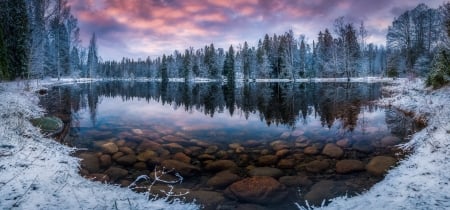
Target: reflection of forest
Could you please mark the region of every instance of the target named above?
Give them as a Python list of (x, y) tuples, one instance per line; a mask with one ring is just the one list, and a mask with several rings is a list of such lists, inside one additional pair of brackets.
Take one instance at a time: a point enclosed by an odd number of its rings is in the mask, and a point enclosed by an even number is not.
[[(259, 113), (261, 120), (265, 120), (269, 124), (282, 124), (293, 126), (298, 119), (305, 119), (309, 115), (319, 116), (323, 126), (331, 126), (335, 120), (341, 120), (344, 127), (351, 130), (356, 124), (361, 105), (368, 101), (376, 100), (381, 96), (380, 83), (371, 84), (361, 83), (250, 83), (240, 84), (236, 87), (232, 87), (219, 83), (181, 83), (135, 82), (114, 81), (110, 82), (100, 82), (57, 87), (46, 98), (58, 106), (48, 109), (69, 114), (71, 110), (76, 112), (80, 109), (88, 107), (91, 115), (91, 120), (96, 121), (96, 109), (100, 97), (120, 97), (125, 101), (144, 97), (147, 101), (154, 100), (164, 104), (169, 104), (176, 108), (183, 108), (187, 111), (194, 109), (211, 116), (218, 112), (228, 111), (232, 115), (237, 111), (247, 116), (251, 113)], [(71, 98), (71, 103), (65, 102), (56, 102), (65, 99)], [(48, 102), (43, 102), (48, 106)]]

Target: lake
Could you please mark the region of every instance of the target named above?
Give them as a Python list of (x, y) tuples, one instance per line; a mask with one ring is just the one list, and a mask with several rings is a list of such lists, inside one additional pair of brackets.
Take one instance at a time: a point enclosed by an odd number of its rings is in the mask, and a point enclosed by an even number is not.
[(309, 204), (320, 205), (323, 200), (345, 195), (352, 196), (368, 189), (383, 178), (386, 170), (397, 163), (407, 153), (394, 146), (407, 140), (416, 129), (412, 119), (395, 109), (376, 106), (373, 101), (382, 98), (381, 83), (238, 83), (231, 87), (226, 84), (209, 82), (205, 83), (113, 81), (88, 83), (52, 87), (46, 95), (41, 97), (41, 104), (47, 109), (49, 114), (59, 116), (65, 124), (62, 134), (55, 138), (61, 142), (80, 149), (75, 155), (82, 159), (80, 174), (93, 180), (121, 185), (139, 192), (149, 192), (152, 197), (167, 196), (176, 199), (196, 200), (207, 209), (297, 209), (295, 202), (303, 206), (307, 199)]

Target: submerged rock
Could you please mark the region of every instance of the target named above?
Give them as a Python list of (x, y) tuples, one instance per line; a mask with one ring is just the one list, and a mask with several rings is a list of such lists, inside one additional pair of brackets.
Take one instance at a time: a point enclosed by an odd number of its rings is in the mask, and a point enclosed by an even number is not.
[(377, 176), (381, 176), (385, 174), (389, 168), (391, 168), (396, 163), (396, 159), (392, 157), (386, 156), (376, 156), (367, 164), (366, 169), (370, 174)]
[(334, 144), (330, 143), (326, 144), (322, 151), (322, 154), (326, 155), (333, 158), (341, 158), (344, 153), (344, 151), (338, 146)]
[(332, 198), (336, 197), (337, 195), (345, 193), (346, 190), (343, 184), (339, 182), (336, 182), (328, 180), (324, 180), (317, 183), (312, 186), (310, 191), (303, 198), (309, 202), (309, 204), (312, 204), (316, 206), (320, 206), (323, 201), (327, 201)]
[(230, 160), (218, 160), (209, 163), (205, 166), (205, 170), (210, 171), (219, 171), (228, 170), (232, 169), (237, 168), (237, 164), (234, 162)]
[(308, 146), (310, 147), (306, 147), (303, 152), (308, 155), (315, 155), (319, 153), (319, 151), (316, 147), (312, 146)]
[(358, 160), (341, 160), (336, 163), (336, 172), (339, 173), (350, 173), (352, 172), (361, 171), (365, 169), (364, 163)]
[(54, 116), (47, 116), (49, 117), (44, 117), (32, 119), (30, 120), (32, 124), (36, 127), (40, 128), (42, 132), (47, 133), (53, 135), (61, 132), (64, 126), (64, 125), (63, 121), (59, 118)]
[(309, 187), (311, 184), (312, 186), (312, 181), (307, 178), (309, 177), (303, 176), (282, 176), (284, 177), (280, 177), (279, 180), (280, 183), (290, 187)]
[(114, 182), (128, 175), (128, 171), (124, 169), (116, 167), (111, 167), (104, 172), (107, 176), (108, 175), (112, 182)]
[(325, 170), (328, 169), (329, 166), (329, 162), (326, 160), (314, 160), (306, 164), (306, 169), (309, 173), (310, 172), (316, 173), (321, 172)]
[(283, 159), (279, 161), (277, 167), (278, 165), (278, 168), (284, 169), (288, 169), (296, 167), (295, 166), (295, 160), (293, 159)]
[(207, 185), (212, 187), (215, 188), (224, 188), (235, 182), (239, 180), (240, 178), (239, 176), (227, 170), (228, 171), (223, 171), (218, 173), (211, 178), (207, 181)]
[(78, 156), (81, 158), (81, 163), (80, 161), (81, 168), (85, 169), (89, 171), (89, 173), (95, 173), (99, 171), (100, 167), (100, 162), (96, 155), (91, 153), (83, 153)]
[(108, 143), (103, 144), (100, 146), (103, 152), (109, 154), (113, 154), (119, 151), (119, 149), (117, 145), (115, 143), (111, 142), (106, 142)]
[(277, 163), (278, 159), (279, 158), (275, 155), (263, 155), (265, 156), (260, 156), (258, 159), (258, 164), (261, 166), (266, 166), (275, 165)]
[(117, 163), (122, 165), (126, 165), (129, 166), (134, 164), (137, 160), (135, 155), (129, 154), (131, 155), (126, 155), (121, 157), (116, 160)]
[(382, 138), (380, 142), (381, 142), (381, 146), (383, 147), (392, 146), (399, 144), (401, 142), (400, 138), (393, 136), (387, 136), (383, 138)]
[(281, 202), (287, 195), (288, 193), (285, 186), (273, 178), (271, 177), (257, 176), (255, 177), (247, 178), (240, 181), (234, 183), (228, 187), (225, 191), (225, 195), (229, 197), (234, 198), (239, 200), (253, 203), (268, 204)]
[(284, 172), (279, 169), (270, 167), (257, 167), (252, 169), (248, 172), (249, 175), (253, 177), (256, 176), (267, 176), (277, 178), (282, 176)]

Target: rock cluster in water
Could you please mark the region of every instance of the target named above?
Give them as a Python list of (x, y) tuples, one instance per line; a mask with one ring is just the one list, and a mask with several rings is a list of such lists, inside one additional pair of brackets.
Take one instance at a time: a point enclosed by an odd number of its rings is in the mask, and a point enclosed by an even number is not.
[[(77, 153), (81, 160), (81, 174), (92, 180), (128, 186), (140, 176), (145, 175), (153, 181), (155, 177), (167, 181), (176, 181), (179, 173), (183, 178), (183, 182), (176, 185), (174, 193), (190, 192), (182, 196), (188, 199), (195, 199), (207, 208), (215, 209), (220, 205), (249, 205), (256, 209), (260, 205), (271, 205), (297, 202), (306, 199), (311, 204), (320, 205), (322, 200), (349, 193), (357, 193), (367, 189), (382, 178), (383, 174), (396, 163), (397, 159), (392, 155), (394, 149), (392, 146), (399, 143), (400, 139), (393, 136), (385, 136), (374, 142), (366, 142), (353, 138), (344, 138), (334, 141), (315, 141), (303, 135), (305, 133), (299, 130), (282, 134), (279, 139), (270, 142), (253, 140), (223, 144), (191, 138), (185, 134), (162, 129), (159, 133), (138, 129), (121, 132), (117, 137), (95, 142), (96, 151)], [(151, 188), (143, 188), (158, 196), (167, 183), (154, 183)], [(241, 204), (232, 203), (239, 200)]]

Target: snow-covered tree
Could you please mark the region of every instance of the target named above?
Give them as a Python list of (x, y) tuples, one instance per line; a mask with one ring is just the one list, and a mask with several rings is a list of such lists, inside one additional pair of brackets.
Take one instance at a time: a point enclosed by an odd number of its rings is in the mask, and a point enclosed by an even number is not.
[(96, 76), (96, 72), (99, 60), (98, 55), (98, 50), (96, 42), (96, 37), (95, 33), (93, 33), (91, 38), (88, 50), (87, 59), (87, 71), (85, 76), (89, 78), (94, 77)]

